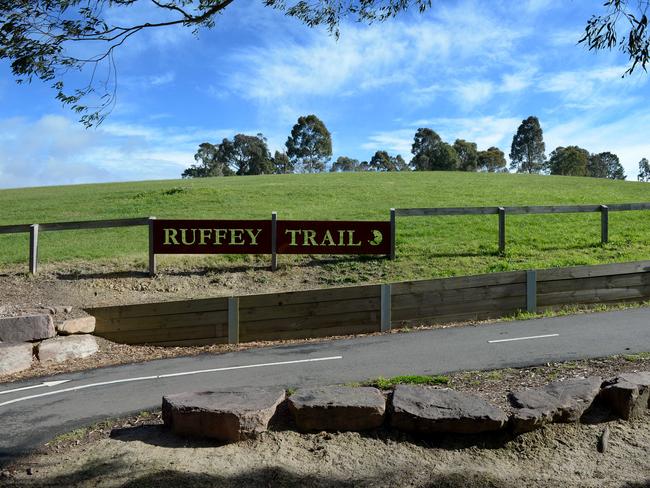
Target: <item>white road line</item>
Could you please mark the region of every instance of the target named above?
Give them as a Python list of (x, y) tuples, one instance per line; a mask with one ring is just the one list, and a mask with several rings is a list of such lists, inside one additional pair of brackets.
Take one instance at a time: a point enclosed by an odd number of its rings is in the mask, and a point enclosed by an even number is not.
[(216, 368), (192, 371), (140, 377), (128, 378), (82, 385), (63, 389), (50, 392), (32, 395), (11, 400), (0, 403), (0, 407), (23, 401), (64, 393), (102, 386), (121, 383), (167, 378), (190, 375), (206, 373), (255, 368), (315, 362), (343, 359), (342, 356), (333, 356), (331, 357), (315, 358), (267, 363)]
[(41, 387), (50, 387), (57, 386), (67, 382), (71, 380), (58, 380), (56, 381), (50, 381), (46, 382), (36, 385), (29, 386), (8, 390), (0, 391), (0, 395), (5, 394), (28, 390)]
[(558, 334), (546, 334), (548, 335), (543, 335), (531, 336), (515, 338), (504, 339), (487, 341), (489, 343), (497, 343), (515, 341), (525, 340), (532, 339), (538, 339), (543, 338), (556, 337), (560, 335)]

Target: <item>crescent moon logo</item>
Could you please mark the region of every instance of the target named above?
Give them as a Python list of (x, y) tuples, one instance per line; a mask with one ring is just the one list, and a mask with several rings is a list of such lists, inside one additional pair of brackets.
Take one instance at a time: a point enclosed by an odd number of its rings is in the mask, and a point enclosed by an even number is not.
[(381, 244), (383, 240), (383, 235), (381, 231), (377, 230), (372, 230), (373, 236), (373, 240), (369, 241), (369, 244), (373, 246), (377, 246)]

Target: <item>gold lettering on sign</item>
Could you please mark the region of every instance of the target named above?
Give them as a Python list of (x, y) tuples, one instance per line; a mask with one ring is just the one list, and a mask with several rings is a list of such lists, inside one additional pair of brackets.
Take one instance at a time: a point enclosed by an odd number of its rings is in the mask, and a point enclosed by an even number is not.
[(350, 246), (357, 247), (362, 245), (362, 243), (363, 242), (359, 241), (355, 243), (354, 240), (354, 235), (355, 231), (353, 230), (349, 230), (347, 231), (348, 235), (348, 241), (347, 245)]
[(253, 229), (246, 229), (246, 233), (247, 232), (251, 239), (251, 245), (257, 245), (257, 238), (262, 231), (262, 229), (254, 229), (258, 232), (253, 233)]
[[(183, 245), (192, 245), (195, 243), (196, 239), (196, 229), (180, 229), (181, 233), (181, 241)], [(188, 243), (187, 235), (187, 231), (189, 230), (193, 231), (192, 232), (192, 241)]]
[(288, 229), (284, 231), (286, 235), (287, 233), (291, 235), (291, 239), (290, 246), (296, 246), (298, 245), (296, 241), (297, 237), (297, 234), (301, 234), (301, 230)]
[(317, 246), (317, 244), (315, 240), (316, 235), (316, 231), (314, 230), (304, 230), (303, 242), (303, 246)]
[(227, 235), (227, 229), (215, 229), (215, 237), (214, 244), (217, 245), (221, 245), (223, 239), (226, 239)]
[(231, 236), (230, 241), (230, 245), (243, 245), (246, 243), (244, 242), (243, 237), (244, 229), (232, 229), (230, 230)]
[(199, 229), (199, 236), (200, 234), (199, 241), (199, 245), (207, 245), (206, 240), (210, 238), (212, 233), (212, 229), (208, 229), (203, 228)]
[(177, 239), (176, 240), (177, 231), (176, 229), (170, 228), (165, 228), (164, 231), (164, 245), (172, 245), (170, 244), (178, 245), (179, 243)]
[(321, 243), (321, 246), (334, 246), (336, 245), (329, 230), (326, 230), (325, 234)]
[(339, 239), (338, 246), (345, 246), (345, 240), (344, 242), (345, 234), (345, 230), (339, 230), (338, 233), (339, 235)]

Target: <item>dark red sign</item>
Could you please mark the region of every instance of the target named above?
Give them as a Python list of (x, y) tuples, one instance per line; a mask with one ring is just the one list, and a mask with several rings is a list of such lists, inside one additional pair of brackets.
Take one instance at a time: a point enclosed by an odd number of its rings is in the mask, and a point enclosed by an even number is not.
[(232, 220), (155, 220), (153, 228), (154, 236), (154, 253), (159, 254), (271, 254), (271, 220), (248, 220), (244, 221)]
[(277, 222), (277, 254), (390, 254), (390, 223), (382, 221), (289, 221), (283, 220)]
[[(273, 254), (272, 221), (265, 220), (155, 220), (153, 226), (153, 250), (155, 254)], [(277, 222), (276, 239), (276, 254), (390, 254), (390, 222), (380, 221), (290, 221), (282, 220)]]

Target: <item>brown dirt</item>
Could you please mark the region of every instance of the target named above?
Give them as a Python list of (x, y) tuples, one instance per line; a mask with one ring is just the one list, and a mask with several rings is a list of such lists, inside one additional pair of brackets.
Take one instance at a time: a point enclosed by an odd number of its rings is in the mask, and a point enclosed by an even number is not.
[[(208, 441), (177, 438), (161, 426), (160, 412), (102, 423), (54, 440), (38, 452), (18, 461), (8, 468), (0, 482), (7, 486), (192, 487), (255, 487), (259, 486), (314, 487), (357, 486), (380, 487), (489, 487), (498, 488), (533, 487), (620, 487), (637, 488), (650, 486), (650, 413), (635, 422), (611, 420), (602, 408), (596, 413), (588, 424), (557, 424), (514, 438), (506, 434), (483, 436), (445, 436), (418, 438), (385, 429), (364, 433), (339, 433), (297, 434), (287, 418), (274, 429), (255, 440), (220, 446)], [(540, 385), (559, 378), (596, 374), (609, 377), (617, 371), (650, 370), (650, 354), (627, 357), (562, 363), (535, 368), (459, 373), (449, 377), (454, 388), (472, 391), (503, 405), (507, 392), (521, 387)], [(597, 440), (607, 425), (610, 431), (609, 446), (603, 454), (597, 451)]]

